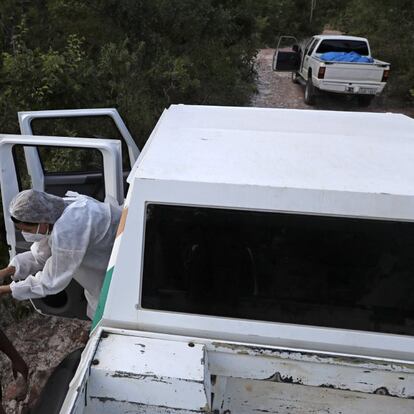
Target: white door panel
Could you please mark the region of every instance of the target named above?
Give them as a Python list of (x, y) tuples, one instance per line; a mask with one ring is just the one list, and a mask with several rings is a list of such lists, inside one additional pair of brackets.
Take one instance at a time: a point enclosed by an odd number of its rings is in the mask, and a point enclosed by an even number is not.
[(103, 158), (103, 163), (105, 186), (106, 201), (112, 202), (115, 200), (120, 206), (124, 201), (123, 192), (122, 169), (121, 146), (120, 141), (112, 140), (81, 138), (55, 137), (32, 136), (6, 135), (0, 134), (0, 163), (1, 167), (0, 176), (2, 199), (8, 244), (12, 249), (12, 254), (15, 254), (15, 232), (14, 225), (10, 218), (8, 207), (12, 199), (19, 191), (18, 179), (12, 151), (14, 145), (30, 145), (30, 150), (36, 151), (35, 146), (44, 146), (82, 148), (87, 148), (99, 150)]
[[(121, 136), (128, 148), (129, 162), (131, 169), (139, 155), (140, 152), (133, 138), (117, 110), (113, 108), (100, 108), (96, 109), (55, 110), (18, 112), (20, 129), (22, 135), (33, 135), (32, 124), (33, 120), (42, 119), (65, 118), (100, 117), (108, 117), (112, 119)], [(28, 171), (32, 179), (33, 188), (41, 190), (45, 189), (45, 182), (44, 174), (38, 152), (35, 148), (25, 147), (25, 154)]]

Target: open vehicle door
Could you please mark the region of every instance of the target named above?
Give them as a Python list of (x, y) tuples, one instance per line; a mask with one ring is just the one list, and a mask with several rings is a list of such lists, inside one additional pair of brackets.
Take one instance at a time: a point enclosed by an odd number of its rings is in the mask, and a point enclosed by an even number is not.
[(300, 53), (297, 38), (290, 36), (280, 36), (277, 47), (275, 50), (273, 58), (272, 67), (273, 71), (283, 71), (294, 72), (300, 69)]
[[(67, 122), (60, 129), (58, 135), (68, 136), (68, 129), (71, 135), (94, 138), (119, 139), (122, 144), (122, 166), (124, 181), (124, 196), (127, 191), (126, 179), (140, 152), (133, 138), (117, 110), (113, 108), (104, 108), (100, 109), (58, 110), (19, 112), (18, 116), (21, 135), (55, 135), (49, 128), (42, 129), (40, 124), (41, 134), (34, 130), (33, 124), (40, 123), (44, 126), (53, 122)], [(54, 168), (48, 169), (42, 155), (48, 156), (49, 159), (52, 154), (44, 154), (36, 148), (30, 147), (24, 148), (28, 172), (32, 180), (32, 185), (34, 189), (42, 190), (60, 196), (65, 195), (61, 192), (67, 189), (91, 196), (102, 201), (103, 197), (103, 187), (102, 174), (92, 170), (73, 173), (72, 169), (61, 171), (62, 161), (58, 169)], [(55, 158), (62, 160), (62, 154), (58, 154)], [(111, 122), (105, 124), (105, 120)], [(69, 158), (73, 155), (68, 153)]]
[[(29, 188), (44, 189), (58, 195), (64, 195), (69, 189), (93, 196), (92, 192), (97, 191), (96, 184), (88, 181), (89, 177), (96, 177), (98, 182), (103, 184), (101, 199), (108, 202), (122, 204), (124, 199), (122, 168), (121, 142), (117, 140), (19, 135), (0, 135), (0, 181), (7, 242), (11, 257), (30, 248), (30, 244), (24, 240), (20, 232), (16, 230), (9, 213), (8, 207), (12, 199), (19, 191)], [(35, 308), (42, 313), (70, 317), (84, 318), (86, 314), (86, 301), (83, 294), (83, 289), (73, 279), (69, 286), (61, 293), (33, 301)], [(69, 152), (74, 159), (71, 173), (61, 173), (55, 172), (49, 176), (45, 170), (46, 166), (50, 167), (59, 166), (59, 160), (58, 155), (65, 151)], [(33, 161), (39, 161), (37, 174), (33, 180), (43, 177), (43, 187), (38, 181), (36, 186), (29, 183), (30, 178), (24, 174), (24, 169), (29, 167), (30, 162), (34, 165)], [(40, 162), (38, 154), (42, 152), (52, 150), (56, 153), (49, 153), (51, 159), (45, 160), (45, 166)], [(30, 150), (26, 154), (26, 162), (23, 156), (23, 148)]]

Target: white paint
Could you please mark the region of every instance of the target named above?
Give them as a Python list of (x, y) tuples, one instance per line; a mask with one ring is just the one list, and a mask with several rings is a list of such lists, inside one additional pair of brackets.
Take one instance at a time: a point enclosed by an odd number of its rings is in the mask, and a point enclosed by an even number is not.
[(86, 398), (91, 406), (112, 401), (124, 401), (143, 406), (166, 407), (177, 410), (209, 411), (210, 403), (210, 377), (206, 373), (206, 358), (204, 345), (110, 334), (107, 338), (102, 338), (94, 358), (99, 363), (91, 366)]
[(253, 381), (238, 379), (229, 379), (227, 383), (225, 401), (222, 413), (229, 409), (229, 413), (244, 414), (258, 413), (281, 414), (382, 414), (396, 413), (401, 414), (412, 414), (414, 410), (414, 401), (377, 395), (368, 395), (347, 391), (340, 391), (326, 388), (310, 387), (298, 385), (260, 381)]
[(287, 189), (311, 189), (319, 191), (356, 192), (367, 194), (383, 194), (414, 195), (414, 170), (411, 165), (414, 158), (414, 120), (401, 115), (387, 114), (248, 108), (231, 108), (180, 106), (172, 106), (157, 127), (157, 133), (135, 171), (135, 178), (144, 179), (258, 186)]
[(331, 387), (337, 389), (348, 390), (371, 394), (377, 390), (385, 387), (390, 395), (405, 398), (414, 398), (414, 365), (408, 366), (397, 364), (388, 364), (381, 361), (372, 361), (353, 359), (345, 360), (339, 357), (332, 357), (282, 352), (261, 352), (259, 347), (253, 353), (242, 347), (234, 347), (234, 351), (230, 352), (225, 348), (220, 351), (215, 346), (209, 354), (209, 366), (211, 374), (219, 376), (228, 376), (231, 367), (231, 376), (245, 379), (260, 380), (268, 380), (292, 383), (317, 387)]

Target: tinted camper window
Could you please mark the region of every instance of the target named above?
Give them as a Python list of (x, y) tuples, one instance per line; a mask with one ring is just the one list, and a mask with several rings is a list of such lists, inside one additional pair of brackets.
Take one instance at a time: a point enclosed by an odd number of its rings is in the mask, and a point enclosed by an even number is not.
[(142, 308), (256, 320), (404, 334), (414, 334), (414, 224), (410, 223), (274, 213), (160, 205), (148, 205), (147, 210), (143, 279)]

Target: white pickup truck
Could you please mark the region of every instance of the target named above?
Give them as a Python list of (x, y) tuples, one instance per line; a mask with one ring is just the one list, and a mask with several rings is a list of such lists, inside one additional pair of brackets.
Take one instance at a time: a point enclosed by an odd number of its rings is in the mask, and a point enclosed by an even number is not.
[[(361, 106), (368, 106), (374, 97), (382, 92), (389, 76), (390, 64), (371, 57), (371, 52), (368, 40), (360, 37), (332, 35), (317, 35), (299, 45), (294, 37), (286, 36), (280, 37), (273, 59), (273, 71), (291, 71), (293, 82), (300, 82), (305, 84), (305, 103), (313, 105), (318, 91), (322, 91), (352, 95), (356, 95)], [(324, 54), (330, 52), (348, 53), (354, 52), (363, 57), (364, 62), (350, 62), (320, 59)], [(295, 43), (290, 50), (282, 47), (290, 38)]]
[[(414, 412), (414, 138), (414, 120), (403, 115), (389, 114), (172, 105), (162, 115), (140, 155), (116, 110), (57, 111), (20, 113), (22, 136), (0, 135), (1, 188), (4, 207), (19, 190), (16, 154), (23, 147), (33, 186), (60, 194), (67, 190), (89, 191), (102, 182), (101, 199), (123, 203), (123, 213), (90, 337), (83, 352), (71, 355), (51, 376), (35, 413), (51, 414), (180, 413), (245, 414), (249, 413), (410, 414)], [(123, 161), (120, 140), (31, 136), (31, 121), (38, 118), (109, 115), (119, 127), (124, 157)], [(65, 147), (97, 150), (103, 156), (102, 169), (63, 175), (43, 170), (40, 147), (59, 148)], [(37, 303), (45, 312), (67, 316), (80, 304), (72, 291), (66, 290), (65, 296)], [(17, 235), (6, 208), (4, 212), (11, 253), (18, 250)], [(132, 168), (127, 178), (128, 192), (124, 201), (123, 178), (130, 164)]]

